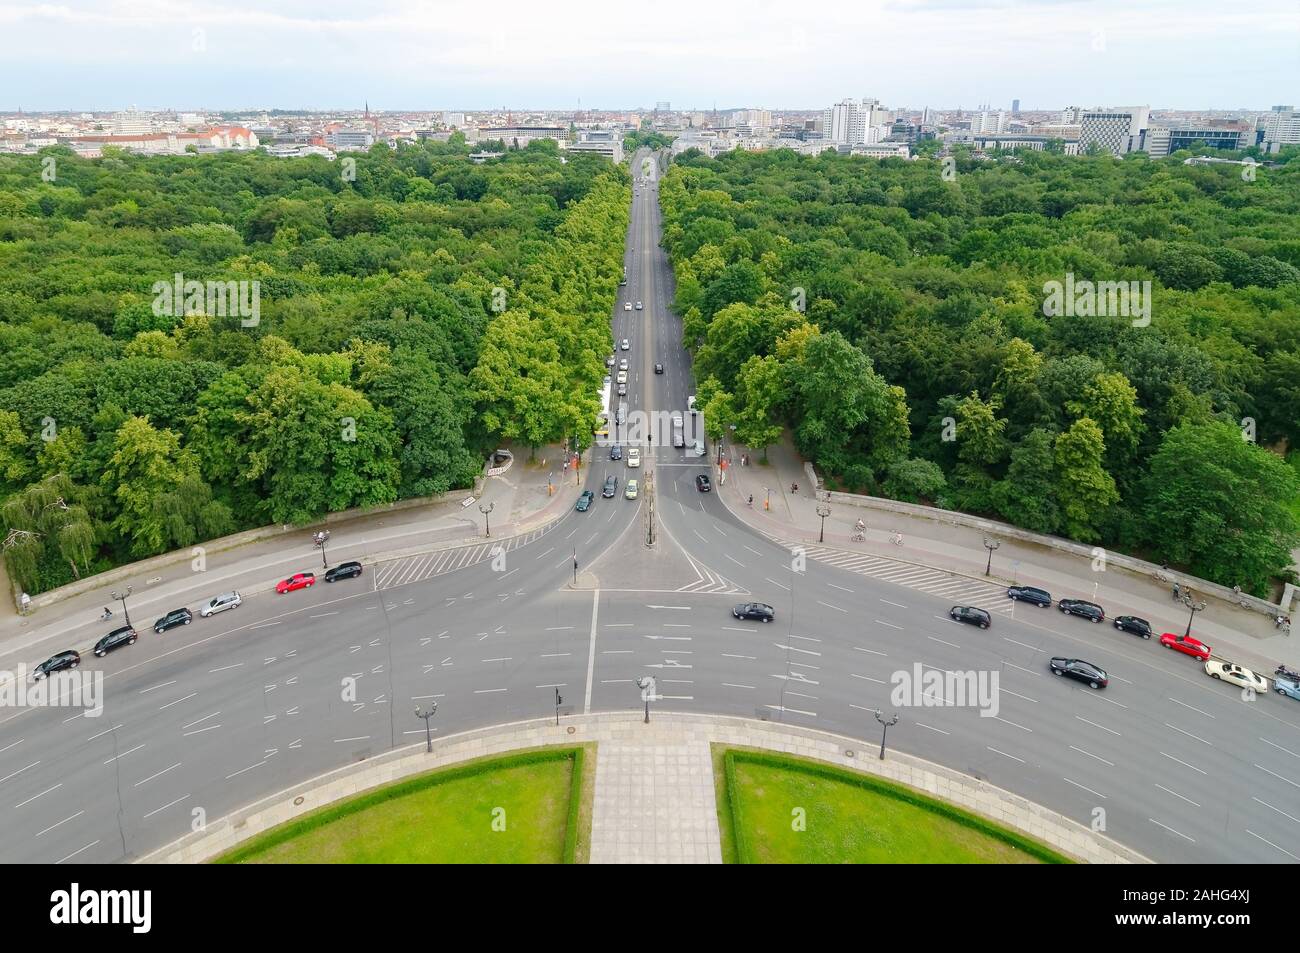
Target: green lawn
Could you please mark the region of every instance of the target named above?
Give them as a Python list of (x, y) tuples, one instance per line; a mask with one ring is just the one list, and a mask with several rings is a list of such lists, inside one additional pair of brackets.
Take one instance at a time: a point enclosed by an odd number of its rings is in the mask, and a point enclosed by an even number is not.
[[(420, 775), (324, 808), (257, 836), (216, 861), (227, 863), (562, 863), (568, 854), (581, 862), (587, 854), (587, 832), (578, 828), (589, 823), (594, 758), (588, 748), (541, 749), (474, 762)], [(575, 783), (575, 772), (588, 783)]]
[[(756, 863), (1014, 863), (1069, 862), (1049, 848), (974, 815), (901, 786), (830, 766), (779, 755), (736, 750), (714, 751), (724, 761), (718, 813), (723, 826), (723, 860)], [(800, 811), (804, 830), (793, 829)]]

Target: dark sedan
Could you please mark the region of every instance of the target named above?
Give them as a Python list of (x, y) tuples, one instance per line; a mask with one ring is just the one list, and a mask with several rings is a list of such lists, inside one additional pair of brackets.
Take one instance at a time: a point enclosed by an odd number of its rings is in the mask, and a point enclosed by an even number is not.
[(602, 497), (607, 498), (613, 498), (617, 492), (618, 480), (616, 476), (611, 475), (606, 477), (602, 489)]
[(1123, 615), (1115, 618), (1113, 622), (1115, 628), (1149, 640), (1152, 635), (1152, 630), (1147, 620), (1127, 615)]
[(774, 621), (774, 610), (770, 605), (758, 603), (748, 603), (735, 606), (732, 611), (735, 618), (745, 620), (758, 620), (766, 623)]
[(68, 650), (56, 654), (39, 665), (32, 671), (32, 679), (41, 680), (56, 672), (76, 668), (80, 662), (80, 655), (76, 651)]
[(1050, 606), (1052, 599), (1051, 594), (1040, 588), (1028, 586), (1012, 586), (1007, 589), (1007, 596), (1014, 601), (1028, 601), (1043, 607)]
[(1104, 610), (1099, 605), (1084, 600), (1068, 599), (1061, 599), (1058, 604), (1059, 610), (1064, 614), (1077, 616), (1087, 619), (1093, 623), (1101, 623), (1105, 617)]
[(331, 583), (338, 580), (353, 578), (359, 576), (363, 573), (363, 568), (361, 563), (354, 561), (348, 561), (331, 568), (324, 574), (324, 578), (327, 583)]
[(965, 606), (953, 606), (950, 610), (950, 617), (959, 622), (976, 625), (982, 628), (988, 628), (991, 620), (989, 613), (981, 608)]
[(156, 621), (154, 625), (154, 631), (159, 634), (171, 628), (182, 625), (190, 625), (194, 614), (187, 608), (178, 608), (171, 611)]
[(711, 481), (709, 476), (705, 474), (700, 474), (694, 479), (699, 492), (711, 492)]
[(575, 510), (579, 512), (586, 512), (590, 507), (594, 499), (594, 495), (592, 491), (588, 490), (584, 490), (580, 495), (575, 505)]
[(1108, 683), (1108, 675), (1103, 669), (1087, 661), (1060, 657), (1052, 657), (1049, 662), (1049, 666), (1054, 675), (1069, 677), (1087, 684), (1094, 689), (1098, 689), (1106, 687)]
[(111, 632), (98, 641), (94, 647), (93, 652), (96, 657), (103, 657), (109, 652), (124, 646), (134, 644), (137, 639), (137, 632), (130, 626), (125, 626)]

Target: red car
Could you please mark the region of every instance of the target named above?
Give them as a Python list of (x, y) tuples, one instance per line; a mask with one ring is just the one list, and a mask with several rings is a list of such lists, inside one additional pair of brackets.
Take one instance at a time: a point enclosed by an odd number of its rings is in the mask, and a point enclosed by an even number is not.
[(1161, 644), (1168, 648), (1187, 654), (1203, 661), (1209, 658), (1211, 651), (1209, 646), (1190, 636), (1186, 637), (1172, 633), (1163, 633), (1160, 638)]
[(313, 573), (298, 573), (277, 583), (275, 588), (278, 594), (283, 594), (288, 592), (313, 586), (316, 580)]

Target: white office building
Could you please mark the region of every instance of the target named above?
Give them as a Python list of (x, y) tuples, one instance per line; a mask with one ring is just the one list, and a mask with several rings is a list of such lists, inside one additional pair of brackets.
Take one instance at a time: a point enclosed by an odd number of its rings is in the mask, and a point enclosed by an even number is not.
[(1094, 143), (1117, 157), (1144, 148), (1144, 137), (1149, 125), (1149, 106), (1137, 107), (1122, 107), (1084, 111), (1080, 119), (1080, 152), (1086, 152)]
[(883, 136), (880, 128), (892, 121), (892, 117), (876, 99), (863, 99), (860, 103), (849, 98), (825, 109), (823, 113), (822, 126), (823, 139), (830, 142), (854, 145), (878, 142)]
[(972, 117), (970, 129), (972, 133), (1000, 133), (1007, 130), (1007, 115), (1005, 111), (999, 111), (995, 113), (988, 111), (984, 111)]
[(1263, 119), (1263, 127), (1264, 131), (1262, 144), (1263, 150), (1267, 153), (1277, 153), (1282, 146), (1300, 144), (1300, 113), (1291, 105), (1274, 106)]
[(131, 136), (146, 135), (154, 132), (152, 119), (149, 115), (140, 113), (133, 106), (131, 109), (115, 113), (112, 122), (112, 134)]

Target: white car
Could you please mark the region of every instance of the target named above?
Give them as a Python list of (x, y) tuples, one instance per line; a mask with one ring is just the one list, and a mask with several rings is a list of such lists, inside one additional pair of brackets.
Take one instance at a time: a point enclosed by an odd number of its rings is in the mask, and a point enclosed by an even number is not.
[(242, 596), (236, 591), (231, 591), (220, 595), (212, 599), (201, 607), (199, 612), (200, 616), (205, 618), (224, 611), (235, 608), (242, 604)]
[(630, 468), (639, 468), (641, 464), (640, 448), (633, 447), (628, 449), (626, 457), (626, 465)]
[(619, 365), (619, 370), (624, 371), (629, 370), (629, 360), (625, 358), (620, 360)]
[(643, 306), (641, 301), (637, 301), (636, 304), (636, 310), (642, 310)]
[(628, 351), (630, 348), (630, 341), (627, 339), (622, 339), (621, 344), (621, 351)]
[(1251, 689), (1259, 693), (1266, 693), (1270, 690), (1266, 679), (1250, 670), (1232, 663), (1209, 658), (1204, 664), (1204, 670), (1210, 677), (1228, 682), (1244, 689)]
[(624, 307), (624, 311), (631, 311), (632, 307), (631, 302), (625, 302)]
[(625, 369), (618, 372), (617, 379), (617, 383), (622, 384), (627, 384), (628, 373)]

